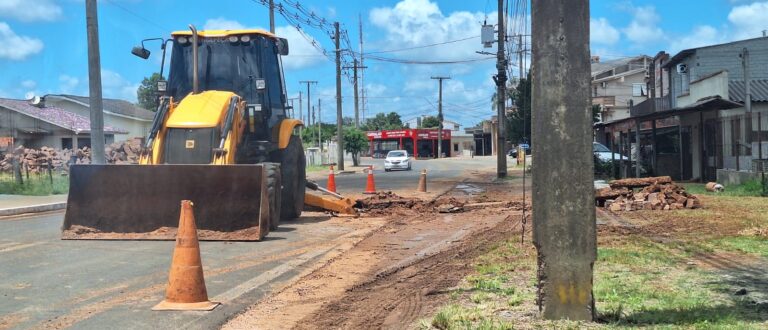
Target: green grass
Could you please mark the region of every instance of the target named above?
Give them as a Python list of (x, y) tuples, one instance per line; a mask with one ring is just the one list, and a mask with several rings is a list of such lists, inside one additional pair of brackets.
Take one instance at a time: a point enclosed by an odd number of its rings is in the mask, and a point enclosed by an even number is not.
[(768, 258), (768, 238), (756, 236), (737, 236), (733, 237), (728, 237), (716, 239), (708, 242), (716, 248), (726, 250), (758, 255)]
[(763, 193), (763, 187), (760, 180), (752, 180), (742, 184), (725, 186), (725, 190), (721, 193), (715, 193), (706, 191), (704, 184), (696, 183), (690, 183), (682, 184), (689, 193), (697, 194), (726, 196), (745, 197), (743, 196), (761, 197)]
[(328, 166), (316, 165), (309, 165), (305, 168), (307, 173), (314, 172), (324, 171), (322, 170), (328, 171), (329, 169), (329, 167)]
[(666, 250), (661, 244), (640, 240), (635, 241), (629, 240), (619, 248), (598, 248), (598, 260), (595, 265), (594, 293), (600, 320), (608, 326), (620, 328), (639, 326), (651, 326), (657, 328), (719, 328), (756, 329), (760, 328), (760, 317), (756, 315), (754, 307), (733, 298), (728, 287), (717, 274), (691, 267), (685, 267), (686, 263), (674, 262), (675, 258), (686, 256), (687, 252), (679, 250), (669, 250), (670, 258), (659, 258), (659, 251)]
[(53, 185), (47, 177), (31, 178), (28, 181), (25, 177), (23, 184), (17, 184), (12, 178), (0, 180), (0, 194), (25, 195), (31, 195), (38, 196), (60, 194), (64, 194), (68, 193), (69, 187), (69, 177), (53, 175)]

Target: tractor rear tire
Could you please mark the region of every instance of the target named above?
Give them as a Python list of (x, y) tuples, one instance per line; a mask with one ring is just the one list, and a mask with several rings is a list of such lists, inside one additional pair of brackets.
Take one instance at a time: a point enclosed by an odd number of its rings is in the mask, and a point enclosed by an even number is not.
[(280, 164), (276, 163), (262, 163), (266, 167), (267, 175), (266, 181), (267, 187), (267, 191), (270, 208), (269, 213), (269, 226), (271, 232), (275, 230), (279, 227), (281, 216), (282, 200), (282, 187), (281, 183), (282, 179), (281, 174)]
[(280, 163), (281, 163), (283, 189), (282, 194), (282, 212), (281, 219), (288, 220), (298, 218), (301, 214), (304, 208), (304, 200), (306, 189), (306, 160), (301, 140), (299, 136), (291, 136), (288, 146), (281, 151)]

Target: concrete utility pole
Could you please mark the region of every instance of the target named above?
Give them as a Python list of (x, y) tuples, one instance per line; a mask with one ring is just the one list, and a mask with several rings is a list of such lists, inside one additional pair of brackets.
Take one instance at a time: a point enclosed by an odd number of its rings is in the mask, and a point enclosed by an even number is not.
[(322, 152), (322, 143), (321, 128), (322, 124), (321, 109), (321, 99), (318, 99), (317, 117), (318, 129), (318, 146), (321, 152)]
[[(359, 41), (360, 63), (361, 68), (368, 68), (364, 66), (363, 38), (363, 34), (362, 19), (361, 14), (359, 14)], [(362, 117), (364, 121), (366, 117), (365, 114), (365, 108), (366, 104), (365, 99), (366, 92), (365, 94), (364, 75), (364, 69), (360, 73), (360, 81), (362, 101), (361, 106)]]
[(355, 113), (354, 122), (355, 128), (359, 128), (359, 109), (358, 78), (358, 69), (363, 69), (368, 68), (358, 65), (358, 61), (355, 57), (354, 61), (354, 65), (351, 67), (344, 67), (344, 69), (353, 69), (353, 74), (354, 96)]
[(96, 0), (86, 0), (86, 11), (88, 54), (89, 80), (89, 94), (91, 150), (91, 162), (94, 164), (105, 164), (105, 139), (104, 134), (102, 89), (100, 57), (98, 27), (98, 23), (97, 4)]
[(311, 96), (310, 85), (313, 84), (317, 84), (317, 81), (300, 81), (301, 82), (299, 83), (306, 84), (307, 90), (307, 118), (308, 124), (311, 124), (310, 113), (311, 115), (311, 109), (310, 111), (311, 103)]
[(532, 113), (533, 153), (536, 159), (533, 171), (533, 240), (538, 252), (538, 304), (543, 317), (549, 319), (593, 320), (595, 311), (592, 291), (593, 265), (596, 259), (596, 231), (593, 178), (592, 124), (590, 93), (589, 1), (532, 0), (532, 64), (533, 76)]
[(442, 145), (443, 125), (442, 102), (442, 90), (443, 80), (450, 79), (450, 77), (442, 76), (435, 77), (431, 77), (431, 79), (435, 79), (439, 81), (439, 87), (438, 110), (438, 119), (439, 123), (438, 130), (438, 140), (437, 157), (438, 159), (442, 157)]
[(498, 39), (497, 62), (497, 75), (493, 77), (497, 87), (497, 178), (505, 178), (507, 174), (506, 151), (506, 136), (505, 121), (506, 117), (505, 113), (506, 103), (506, 86), (507, 78), (506, 71), (507, 63), (505, 51), (505, 21), (504, 0), (498, 0)]
[[(302, 97), (302, 93), (303, 92), (299, 91), (299, 115), (298, 119), (304, 123), (306, 124), (304, 120), (303, 111)], [(300, 135), (301, 137), (301, 133), (303, 132), (303, 125), (299, 127)]]
[(344, 158), (342, 126), (342, 108), (341, 85), (341, 68), (340, 45), (340, 38), (339, 23), (334, 21), (335, 34), (334, 37), (336, 58), (335, 56), (336, 68), (336, 94), (337, 116), (337, 166), (338, 170), (343, 171), (344, 169)]
[(269, 13), (270, 27), (270, 31), (273, 35), (275, 33), (275, 29), (274, 10), (274, 0), (269, 0)]
[(747, 113), (752, 113), (751, 98), (751, 81), (749, 57), (749, 51), (745, 46), (742, 50), (741, 58), (742, 56), (742, 65), (744, 77), (745, 87), (745, 97), (744, 99), (745, 109)]

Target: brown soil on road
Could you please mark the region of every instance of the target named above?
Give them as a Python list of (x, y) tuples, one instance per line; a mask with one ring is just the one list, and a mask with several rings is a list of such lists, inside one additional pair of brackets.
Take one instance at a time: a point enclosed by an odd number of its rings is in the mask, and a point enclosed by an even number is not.
[[(510, 192), (511, 182), (495, 184), (485, 182), (465, 183), (466, 189), (455, 189), (433, 201), (426, 201), (392, 195), (379, 195), (362, 202), (369, 207), (368, 213), (374, 215), (389, 214), (388, 222), (351, 248), (293, 283), (277, 291), (225, 325), (224, 329), (256, 328), (261, 329), (333, 329), (408, 328), (421, 318), (431, 313), (448, 299), (448, 292), (473, 270), (471, 260), (485, 251), (493, 244), (508, 238), (514, 232), (519, 232), (522, 204)], [(481, 207), (465, 207), (482, 202)]]

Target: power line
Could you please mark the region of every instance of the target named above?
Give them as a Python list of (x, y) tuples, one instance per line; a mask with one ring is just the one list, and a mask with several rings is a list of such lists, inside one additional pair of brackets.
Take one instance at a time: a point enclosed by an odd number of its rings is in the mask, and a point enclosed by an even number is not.
[(472, 36), (465, 38), (447, 41), (438, 43), (423, 45), (397, 49), (386, 50), (369, 52), (363, 53), (363, 55), (375, 54), (388, 53), (405, 51), (419, 49), (449, 44), (469, 40), (478, 38), (481, 36)]
[(369, 55), (366, 57), (370, 60), (402, 64), (421, 65), (438, 65), (457, 64), (484, 61), (495, 59), (495, 57), (489, 57), (469, 59), (456, 60), (446, 61), (427, 61), (419, 60), (405, 59), (389, 58)]

